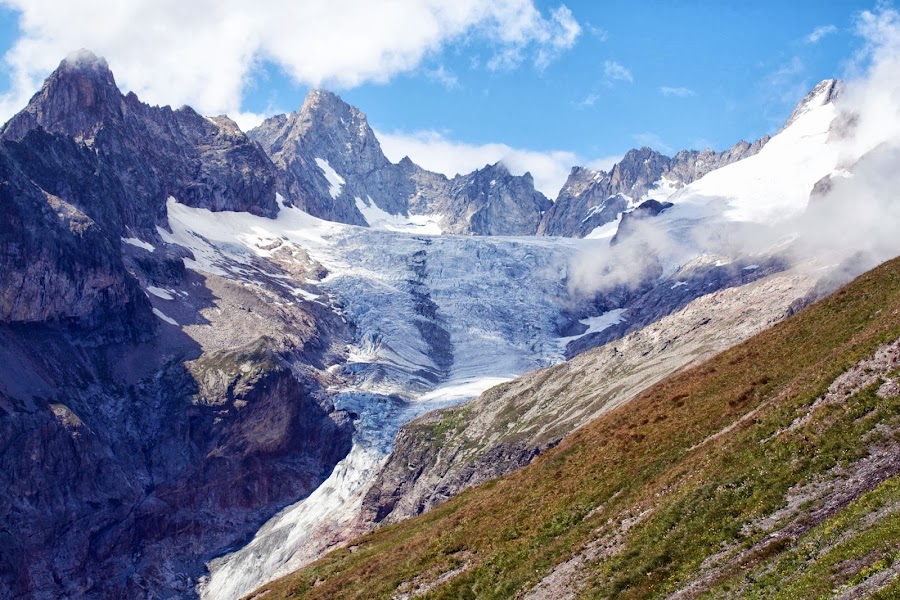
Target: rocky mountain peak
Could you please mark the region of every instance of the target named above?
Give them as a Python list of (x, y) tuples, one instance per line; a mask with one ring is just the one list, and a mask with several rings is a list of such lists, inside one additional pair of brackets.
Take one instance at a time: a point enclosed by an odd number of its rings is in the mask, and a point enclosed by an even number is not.
[(358, 109), (344, 102), (339, 96), (326, 90), (314, 89), (308, 93), (301, 107), (294, 125), (302, 135), (319, 137), (325, 135), (335, 138), (344, 143), (350, 143), (352, 147), (360, 144), (376, 148), (380, 154), (380, 145), (368, 124), (366, 115)]
[(840, 80), (832, 79), (826, 79), (817, 84), (797, 105), (782, 128), (779, 133), (788, 127), (804, 114), (817, 107), (833, 102), (840, 94), (844, 84)]
[(1, 136), (7, 139), (20, 139), (29, 131), (39, 125), (51, 132), (63, 134), (89, 143), (104, 121), (122, 118), (123, 98), (105, 59), (98, 57), (88, 50), (82, 49), (67, 56), (45, 81), (40, 91), (32, 97), (27, 107), (4, 125)]
[(107, 62), (104, 57), (99, 57), (88, 49), (82, 48), (71, 53), (64, 58), (60, 64), (59, 69), (87, 71), (92, 71), (104, 76), (113, 77)]

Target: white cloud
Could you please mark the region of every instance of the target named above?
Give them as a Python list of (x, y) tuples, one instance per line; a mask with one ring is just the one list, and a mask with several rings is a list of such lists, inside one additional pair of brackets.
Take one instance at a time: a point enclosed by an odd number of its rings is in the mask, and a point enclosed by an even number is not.
[(662, 95), (668, 97), (674, 97), (685, 98), (695, 96), (696, 92), (690, 88), (682, 87), (661, 86), (659, 90)]
[(606, 82), (610, 84), (617, 81), (633, 82), (633, 77), (630, 71), (626, 67), (615, 61), (611, 60), (606, 60), (604, 63), (604, 75)]
[(552, 14), (550, 30), (548, 37), (539, 49), (535, 60), (535, 67), (543, 70), (564, 51), (572, 47), (581, 33), (581, 28), (569, 9), (564, 6), (559, 6)]
[(260, 64), (265, 61), (282, 70), (296, 82), (307, 85), (349, 88), (368, 82), (386, 82), (398, 73), (415, 71), (426, 56), (433, 56), (454, 41), (478, 39), (496, 50), (495, 68), (519, 66), (527, 57), (540, 69), (575, 43), (581, 28), (567, 7), (561, 6), (544, 17), (531, 0), (400, 0), (393, 2), (370, 2), (366, 0), (274, 0), (258, 3), (228, 0), (2, 0), (7, 7), (20, 12), (19, 26), (21, 34), (4, 57), (12, 87), (0, 100), (0, 117), (7, 118), (22, 106), (45, 78), (70, 51), (85, 47), (106, 58), (123, 88), (136, 92), (145, 102), (177, 105), (188, 104), (207, 114), (240, 113), (243, 90)]
[[(530, 171), (535, 181), (535, 187), (549, 198), (555, 198), (567, 178), (572, 167), (585, 162), (574, 153), (560, 150), (542, 151), (514, 148), (502, 143), (471, 144), (450, 139), (440, 132), (432, 131), (419, 131), (414, 133), (396, 132), (392, 133), (376, 132), (386, 157), (395, 162), (408, 155), (419, 166), (451, 177), (457, 174), (466, 174), (490, 164), (503, 162), (512, 174), (520, 175)], [(605, 166), (609, 159), (602, 159)]]
[(804, 38), (807, 44), (814, 44), (820, 41), (821, 39), (838, 31), (836, 26), (829, 24), (830, 25), (819, 26)]

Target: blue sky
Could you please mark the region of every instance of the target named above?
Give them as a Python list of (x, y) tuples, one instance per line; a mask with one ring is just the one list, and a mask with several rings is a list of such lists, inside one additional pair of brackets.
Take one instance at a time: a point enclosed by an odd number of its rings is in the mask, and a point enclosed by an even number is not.
[(164, 1), (99, 2), (83, 0), (4, 0), (0, 16), (0, 44), (5, 54), (2, 85), (4, 119), (11, 115), (66, 53), (84, 46), (108, 58), (122, 89), (133, 89), (150, 103), (190, 104), (207, 113), (229, 112), (245, 127), (272, 113), (296, 110), (310, 86), (326, 86), (366, 112), (393, 160), (406, 152), (425, 166), (445, 171), (464, 170), (507, 156), (516, 170), (530, 168), (549, 190), (574, 162), (601, 166), (633, 147), (648, 145), (668, 154), (683, 148), (725, 148), (741, 139), (752, 140), (778, 129), (798, 99), (821, 78), (841, 77), (864, 42), (854, 33), (855, 16), (875, 3), (846, 0), (773, 2), (653, 1), (636, 2), (493, 0), (497, 8), (486, 9), (478, 2), (385, 3), (344, 0), (295, 2), (275, 0), (271, 10), (199, 0), (188, 8)]

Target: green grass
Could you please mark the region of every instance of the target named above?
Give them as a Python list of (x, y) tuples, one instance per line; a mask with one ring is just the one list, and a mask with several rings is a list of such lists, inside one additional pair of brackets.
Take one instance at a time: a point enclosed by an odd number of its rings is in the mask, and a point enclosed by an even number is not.
[[(865, 581), (894, 564), (900, 539), (895, 512), (870, 522), (867, 518), (900, 497), (895, 476), (818, 523), (809, 523), (798, 540), (769, 540), (766, 533), (744, 527), (780, 508), (791, 487), (816, 480), (863, 457), (873, 440), (880, 439), (875, 426), (900, 428), (900, 399), (879, 399), (871, 386), (841, 404), (820, 407), (805, 425), (790, 432), (784, 430), (813, 403), (839, 374), (883, 344), (900, 337), (900, 261), (893, 260), (783, 323), (697, 367), (673, 375), (626, 404), (592, 422), (521, 470), (463, 493), (423, 516), (378, 530), (353, 542), (356, 550), (338, 549), (310, 566), (269, 585), (266, 598), (391, 598), (399, 585), (425, 572), (436, 576), (465, 564), (464, 572), (426, 594), (426, 598), (510, 598), (540, 581), (554, 567), (597, 539), (618, 540), (614, 551), (584, 572), (584, 598), (661, 598), (704, 571), (704, 561), (717, 554), (733, 558), (746, 549), (735, 569), (726, 569), (710, 583), (713, 597), (731, 594), (787, 598), (826, 597), (842, 587)], [(458, 413), (435, 433), (452, 433)], [(623, 533), (622, 524), (640, 514), (642, 520)]]

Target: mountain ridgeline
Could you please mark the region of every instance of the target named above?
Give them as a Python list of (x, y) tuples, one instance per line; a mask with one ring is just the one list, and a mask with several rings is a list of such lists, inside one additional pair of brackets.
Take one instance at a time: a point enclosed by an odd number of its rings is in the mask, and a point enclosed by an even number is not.
[[(388, 214), (434, 216), (442, 230), (448, 233), (482, 235), (552, 235), (582, 237), (597, 227), (616, 220), (620, 214), (649, 198), (664, 198), (712, 170), (757, 153), (768, 140), (767, 136), (751, 144), (742, 141), (724, 152), (702, 151), (682, 151), (670, 158), (646, 147), (630, 151), (608, 173), (575, 166), (554, 203), (535, 190), (532, 175), (512, 176), (501, 162), (452, 179), (420, 168), (407, 157), (395, 164), (386, 159), (364, 114), (328, 91), (312, 90), (297, 113), (272, 117), (248, 133), (249, 137), (259, 142), (282, 172), (282, 193), (288, 198), (297, 198), (298, 206), (320, 218), (360, 225), (369, 225), (358, 209), (373, 203)], [(339, 186), (328, 180), (338, 175)]]
[(393, 164), (385, 156), (364, 114), (327, 90), (311, 90), (297, 113), (273, 116), (245, 135), (228, 117), (205, 118), (186, 106), (175, 110), (143, 104), (134, 93), (121, 94), (105, 61), (84, 50), (65, 59), (27, 106), (2, 128), (1, 139), (20, 141), (35, 128), (70, 137), (94, 149), (100, 161), (121, 176), (128, 201), (119, 208), (118, 227), (155, 236), (155, 225), (165, 225), (165, 201), (170, 196), (189, 206), (246, 212), (271, 217), (277, 213), (276, 191), (288, 202), (321, 219), (368, 227), (362, 208), (374, 207), (388, 215), (432, 217), (445, 233), (476, 235), (552, 235), (581, 237), (648, 199), (664, 200), (673, 192), (710, 171), (757, 153), (768, 137), (752, 143), (742, 142), (723, 152), (683, 151), (670, 158), (648, 148), (630, 151), (608, 173), (575, 166), (554, 203), (535, 189), (532, 175), (513, 176), (501, 162), (452, 179), (423, 169), (407, 158)]

